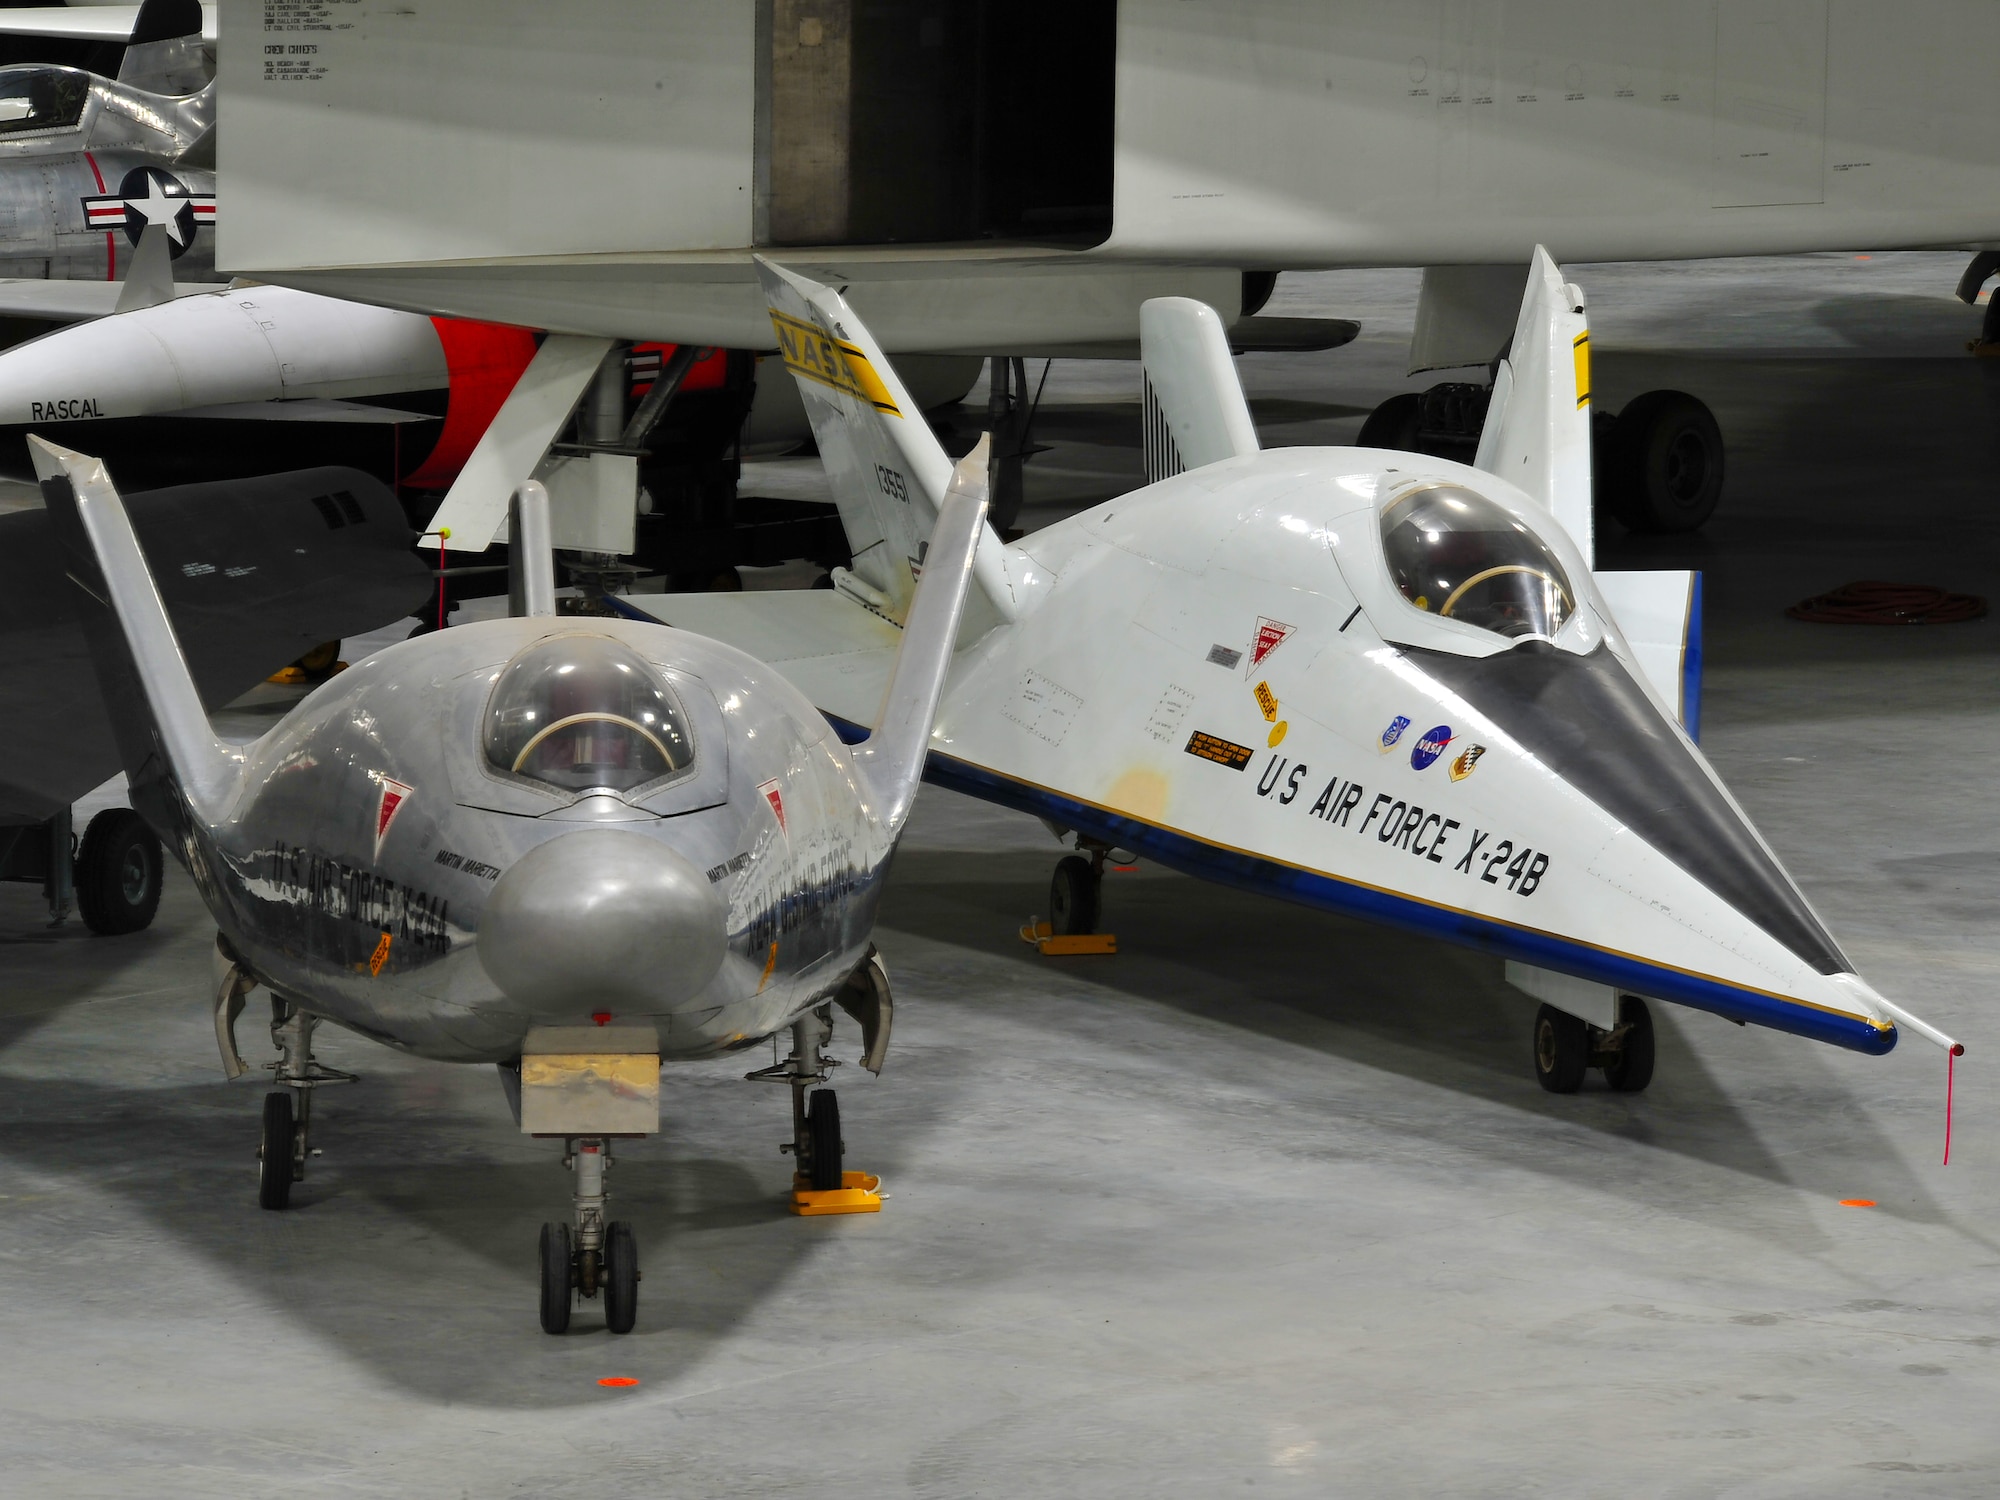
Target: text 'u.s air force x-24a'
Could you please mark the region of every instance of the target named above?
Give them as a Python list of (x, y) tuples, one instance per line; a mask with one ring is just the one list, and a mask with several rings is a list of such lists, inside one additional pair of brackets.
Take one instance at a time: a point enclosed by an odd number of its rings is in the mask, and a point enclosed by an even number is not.
[(555, 617), (546, 493), (532, 484), (515, 501), (518, 617), (470, 624), (388, 646), (314, 692), (259, 741), (238, 749), (215, 738), (118, 495), (100, 462), (34, 439), (37, 461), (138, 808), (192, 875), (218, 926), (217, 1028), (227, 1070), (240, 1075), (232, 1024), (254, 984), (270, 989), (279, 1087), (265, 1098), (261, 1202), (283, 1208), (307, 1158), (306, 1115), (313, 1088), (349, 1079), (313, 1060), (312, 1032), (322, 1018), (428, 1059), (498, 1064), (524, 1131), (564, 1139), (576, 1178), (576, 1223), (541, 1230), (541, 1324), (552, 1334), (568, 1328), (574, 1296), (604, 1292), (607, 1327), (629, 1332), (635, 1317), (639, 1261), (630, 1225), (606, 1221), (603, 1182), (612, 1139), (658, 1131), (660, 1061), (714, 1057), (791, 1028), (791, 1057), (753, 1076), (791, 1084), (799, 1209), (844, 1209), (873, 1184), (843, 1170), (840, 1120), (823, 1053), (836, 1001), (861, 1023), (865, 1066), (880, 1071), (891, 1017), (887, 978), (869, 940), (888, 862), (915, 795), (985, 513), (984, 444), (938, 512), (926, 582), (913, 601), (873, 735), (850, 748), (790, 682), (737, 649), (649, 622)]
[[(1957, 1044), (1868, 986), (1682, 727), (1696, 711), (1696, 575), (1592, 571), (1588, 331), (1582, 295), (1538, 249), (1474, 465), (1372, 448), (1260, 449), (1216, 313), (1189, 299), (1155, 299), (1141, 310), (1148, 485), (1003, 546), (990, 531), (978, 547), (961, 643), (931, 741), (930, 778), (1077, 832), (1080, 851), (1059, 863), (1050, 900), (1059, 930), (1091, 931), (1105, 849), (1130, 850), (1192, 875), (1448, 939), (1503, 956), (1509, 981), (1542, 1001), (1532, 1052), (1541, 1083), (1568, 1093), (1596, 1066), (1614, 1089), (1643, 1089), (1654, 1069), (1650, 1000), (1668, 1000), (1874, 1054), (1894, 1047), (1900, 1023), (1954, 1050)], [(764, 284), (787, 361), (800, 379), (856, 562), (830, 592), (676, 596), (652, 606), (675, 623), (740, 645), (784, 670), (827, 714), (865, 733), (922, 556), (921, 537), (952, 468), (867, 331), (836, 291), (765, 264)]]

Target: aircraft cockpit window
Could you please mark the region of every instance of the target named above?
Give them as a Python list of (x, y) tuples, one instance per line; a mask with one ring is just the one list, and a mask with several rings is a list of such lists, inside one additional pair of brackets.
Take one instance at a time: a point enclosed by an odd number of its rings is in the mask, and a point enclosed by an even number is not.
[(76, 126), (79, 121), (90, 91), (89, 76), (80, 70), (47, 67), (0, 69), (0, 135)]
[(486, 762), (499, 771), (570, 792), (604, 790), (624, 793), (682, 772), (693, 762), (693, 744), (681, 707), (655, 670), (631, 649), (610, 637), (575, 633), (543, 640), (521, 652), (502, 670), (489, 703), (483, 734)]
[(1402, 595), (1419, 610), (1476, 626), (1508, 638), (1553, 638), (1575, 608), (1573, 591), (1560, 561), (1528, 526), (1498, 504), (1462, 486), (1436, 483), (1395, 496), (1381, 509), (1380, 532), (1390, 573)]

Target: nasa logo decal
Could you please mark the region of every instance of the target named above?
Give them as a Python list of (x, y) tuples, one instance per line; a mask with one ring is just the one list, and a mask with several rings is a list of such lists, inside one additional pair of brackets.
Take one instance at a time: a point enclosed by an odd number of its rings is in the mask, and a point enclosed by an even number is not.
[(1445, 751), (1453, 739), (1453, 733), (1449, 725), (1439, 725), (1428, 731), (1421, 737), (1411, 754), (1410, 763), (1414, 770), (1424, 770), (1436, 761)]
[(192, 245), (198, 226), (215, 224), (216, 202), (214, 194), (195, 194), (175, 175), (155, 167), (137, 167), (127, 172), (115, 193), (82, 197), (86, 229), (109, 231), (123, 229), (129, 242), (136, 246), (148, 224), (159, 223), (166, 228), (171, 258), (178, 258)]
[(1486, 747), (1475, 744), (1468, 747), (1452, 761), (1448, 769), (1449, 778), (1455, 782), (1462, 781), (1471, 775), (1479, 759), (1485, 753)]
[(1400, 715), (1393, 718), (1389, 725), (1380, 736), (1380, 753), (1386, 753), (1395, 746), (1412, 722), (1410, 718)]
[(413, 794), (414, 788), (376, 772), (373, 778), (380, 788), (374, 843), (375, 856), (378, 862), (386, 834), (401, 808)]

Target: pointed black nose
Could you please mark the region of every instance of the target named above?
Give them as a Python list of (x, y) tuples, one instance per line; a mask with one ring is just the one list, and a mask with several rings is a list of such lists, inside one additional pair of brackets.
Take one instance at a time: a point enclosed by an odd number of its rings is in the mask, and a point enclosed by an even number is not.
[(1821, 974), (1852, 973), (1853, 967), (1711, 770), (1606, 645), (1582, 657), (1541, 642), (1530, 642), (1480, 659), (1413, 647), (1403, 648), (1409, 659), (1492, 722), (1569, 784)]

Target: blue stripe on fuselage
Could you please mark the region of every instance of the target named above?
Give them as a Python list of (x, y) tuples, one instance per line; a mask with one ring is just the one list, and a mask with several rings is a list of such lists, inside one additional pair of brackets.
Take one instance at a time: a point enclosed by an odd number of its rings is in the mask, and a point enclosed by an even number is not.
[[(1407, 930), (1640, 994), (1874, 1055), (1886, 1053), (1896, 1045), (1897, 1032), (1856, 1017), (1646, 962), (1560, 937), (1455, 910), (1231, 849), (1097, 807), (932, 751), (928, 758), (924, 779), (956, 791), (1048, 819), (1197, 878)], [(850, 745), (867, 738), (868, 730), (828, 714), (835, 731)]]

